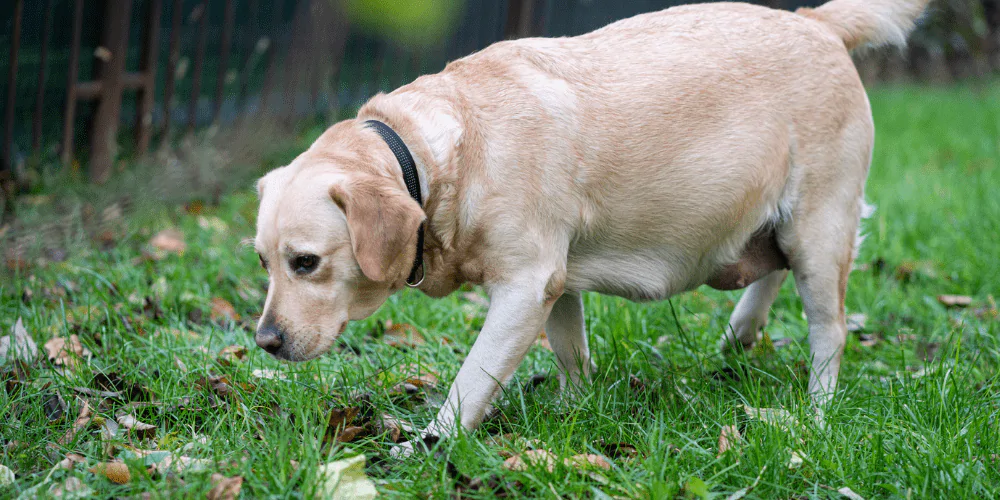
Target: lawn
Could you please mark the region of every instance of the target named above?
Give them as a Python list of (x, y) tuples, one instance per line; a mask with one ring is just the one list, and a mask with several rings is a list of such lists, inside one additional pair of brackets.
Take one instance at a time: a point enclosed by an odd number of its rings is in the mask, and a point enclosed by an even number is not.
[[(839, 392), (818, 424), (806, 391), (808, 346), (801, 304), (789, 279), (775, 305), (765, 339), (751, 351), (726, 359), (715, 348), (738, 294), (703, 288), (662, 303), (639, 304), (596, 294), (586, 295), (586, 318), (597, 371), (592, 384), (570, 393), (559, 393), (554, 357), (541, 340), (531, 351), (486, 423), (479, 430), (439, 442), (433, 452), (395, 460), (388, 453), (394, 439), (405, 439), (409, 425), (420, 428), (433, 417), (486, 315), (483, 293), (472, 288), (437, 301), (409, 291), (393, 297), (371, 319), (352, 324), (329, 355), (303, 364), (278, 363), (253, 344), (253, 322), (262, 305), (267, 278), (246, 238), (253, 236), (256, 199), (251, 190), (235, 190), (215, 203), (145, 203), (118, 219), (96, 240), (0, 274), (0, 328), (8, 335), (19, 318), (39, 349), (34, 365), (10, 362), (3, 367), (0, 408), (0, 463), (17, 475), (0, 493), (3, 499), (72, 488), (102, 497), (204, 497), (221, 477), (242, 477), (242, 497), (310, 498), (321, 493), (328, 478), (319, 472), (322, 465), (364, 453), (366, 473), (385, 497), (511, 497), (768, 498), (838, 497), (844, 487), (865, 498), (980, 498), (1000, 496), (1000, 339), (997, 299), (1000, 288), (1000, 83), (953, 88), (896, 87), (873, 90), (871, 97), (878, 133), (867, 198), (879, 208), (864, 225), (868, 236), (848, 285), (847, 309), (855, 325), (848, 341)], [(90, 354), (47, 356), (43, 345), (58, 337)], [(563, 460), (581, 454), (598, 455), (601, 463), (584, 466)], [(972, 298), (966, 307), (943, 305), (940, 294)], [(302, 148), (317, 132), (312, 129), (283, 154)], [(536, 458), (544, 454), (556, 456), (551, 468)], [(517, 455), (526, 466), (509, 470)], [(153, 427), (133, 426), (129, 416)]]

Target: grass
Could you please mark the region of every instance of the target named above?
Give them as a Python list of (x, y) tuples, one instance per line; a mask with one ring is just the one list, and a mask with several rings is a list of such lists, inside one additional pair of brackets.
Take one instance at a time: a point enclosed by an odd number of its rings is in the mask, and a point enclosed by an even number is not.
[[(253, 345), (250, 323), (261, 307), (266, 279), (251, 248), (239, 243), (252, 235), (256, 201), (251, 191), (236, 191), (197, 213), (178, 205), (149, 205), (115, 226), (115, 244), (104, 250), (93, 244), (72, 250), (64, 262), (40, 262), (0, 280), (0, 324), (7, 331), (19, 316), (40, 346), (52, 337), (76, 334), (94, 356), (70, 368), (55, 369), (44, 357), (26, 372), (5, 368), (0, 396), (0, 462), (18, 474), (0, 497), (14, 497), (36, 485), (43, 490), (74, 476), (102, 496), (198, 497), (210, 491), (212, 473), (243, 477), (242, 496), (294, 498), (318, 495), (318, 465), (363, 453), (368, 457), (367, 473), (386, 497), (448, 497), (460, 489), (469, 497), (724, 497), (746, 488), (747, 498), (835, 497), (844, 486), (867, 498), (985, 498), (999, 496), (1000, 325), (995, 304), (1000, 282), (1000, 84), (948, 89), (909, 87), (876, 90), (870, 94), (879, 136), (867, 196), (879, 209), (865, 224), (868, 237), (849, 285), (847, 312), (867, 315), (864, 329), (849, 336), (839, 393), (825, 414), (825, 426), (816, 425), (805, 389), (808, 346), (801, 305), (789, 280), (773, 308), (767, 343), (727, 360), (715, 348), (738, 294), (701, 289), (661, 303), (639, 304), (593, 293), (585, 297), (591, 348), (599, 368), (591, 386), (562, 395), (554, 377), (534, 378), (535, 374), (554, 373), (554, 355), (540, 346), (533, 348), (497, 406), (497, 414), (478, 430), (438, 444), (435, 455), (390, 459), (391, 434), (377, 424), (385, 413), (421, 427), (431, 419), (483, 323), (486, 308), (466, 299), (472, 289), (436, 301), (408, 291), (391, 298), (371, 319), (352, 324), (329, 356), (298, 365), (277, 363)], [(504, 453), (518, 453), (534, 445), (564, 457), (582, 453), (603, 454), (611, 470), (534, 466), (518, 472), (503, 469)], [(98, 419), (61, 444), (86, 400), (106, 422), (125, 412), (157, 427), (152, 440), (121, 433), (102, 436)], [(208, 461), (207, 468), (176, 474), (147, 472), (149, 464), (126, 451), (131, 447), (163, 450)], [(162, 228), (177, 228), (185, 235), (187, 251), (157, 260), (142, 258), (151, 236)], [(358, 407), (353, 424), (362, 427), (360, 437), (341, 444), (329, 427), (331, 411)], [(413, 325), (426, 341), (409, 348), (381, 342), (385, 321)], [(117, 457), (131, 468), (131, 481), (121, 486), (87, 469)], [(796, 421), (784, 427), (749, 417), (744, 408), (785, 408)], [(229, 301), (243, 320), (210, 319), (213, 297)], [(436, 374), (440, 384), (426, 384), (413, 395), (397, 388), (419, 372)], [(743, 436), (734, 449), (719, 455), (718, 440), (723, 426), (735, 426)], [(973, 301), (969, 308), (947, 308), (937, 301), (938, 294), (968, 295)], [(248, 348), (244, 360), (220, 364), (218, 351), (233, 344)], [(71, 451), (86, 458), (70, 472), (53, 467)], [(88, 395), (75, 388), (118, 392), (110, 398)], [(282, 378), (258, 378), (254, 370), (275, 370)], [(57, 393), (68, 404), (64, 412), (54, 411)], [(225, 377), (226, 387), (205, 382), (211, 376)], [(803, 462), (790, 468), (793, 451)]]

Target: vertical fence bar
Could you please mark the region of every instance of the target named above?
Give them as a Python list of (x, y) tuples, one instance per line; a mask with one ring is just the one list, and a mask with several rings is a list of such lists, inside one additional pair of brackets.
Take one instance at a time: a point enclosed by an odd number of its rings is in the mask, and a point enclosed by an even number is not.
[(182, 25), (183, 11), (183, 0), (174, 0), (172, 7), (171, 29), (168, 52), (168, 63), (166, 71), (163, 103), (164, 109), (164, 121), (161, 139), (161, 147), (169, 144), (170, 138), (173, 101), (176, 83), (176, 73), (180, 55), (180, 33)]
[(198, 7), (200, 13), (197, 21), (198, 25), (197, 32), (197, 43), (194, 64), (192, 79), (192, 87), (189, 105), (189, 112), (187, 128), (188, 134), (193, 133), (196, 126), (198, 103), (200, 95), (206, 43), (206, 36), (208, 9), (208, 0), (203, 0)]
[(91, 130), (91, 154), (89, 164), (90, 181), (103, 184), (110, 177), (113, 158), (117, 152), (117, 135), (120, 116), (123, 86), (122, 79), (125, 67), (132, 1), (123, 2), (108, 2), (104, 22), (102, 37), (102, 44), (110, 53), (108, 59), (102, 62), (100, 69), (101, 90), (98, 104)]
[(274, 24), (271, 31), (273, 34), (271, 41), (268, 47), (266, 60), (267, 64), (264, 80), (262, 87), (260, 112), (266, 113), (269, 108), (269, 104), (277, 63), (276, 59), (277, 47), (282, 21), (284, 6), (284, 0), (275, 0), (274, 5), (274, 11), (272, 17)]
[(222, 104), (224, 90), (227, 76), (230, 52), (231, 50), (231, 40), (233, 33), (233, 19), (234, 15), (233, 4), (233, 0), (226, 0), (225, 5), (224, 22), (221, 42), (220, 55), (213, 107), (212, 118), (213, 123), (218, 122)]
[(49, 39), (51, 34), (53, 11), (53, 0), (45, 0), (45, 11), (40, 52), (39, 72), (36, 93), (35, 106), (33, 120), (32, 149), (37, 155), (41, 145), (42, 127), (45, 87), (47, 82), (48, 72), (48, 57)]
[(5, 124), (3, 143), (3, 157), (0, 166), (0, 184), (6, 185), (10, 180), (13, 156), (13, 129), (15, 117), (16, 84), (22, 20), (24, 4), (24, 0), (17, 0), (14, 7), (13, 30), (9, 56), (9, 69), (7, 85)]
[(66, 89), (67, 93), (64, 115), (63, 136), (61, 143), (61, 160), (64, 165), (68, 165), (73, 157), (75, 114), (77, 102), (76, 96), (79, 65), (79, 55), (81, 42), (83, 7), (83, 0), (74, 0), (73, 28)]
[(251, 62), (254, 62), (258, 54), (257, 47), (260, 37), (260, 31), (259, 0), (251, 0), (249, 8), (250, 14), (250, 43), (251, 48), (243, 62), (240, 73), (240, 81), (236, 106), (237, 112), (237, 121), (241, 120), (245, 114), (244, 107), (247, 99), (251, 70)]
[(301, 35), (303, 20), (309, 13), (302, 10), (303, 4), (299, 3), (293, 10), (291, 31), (285, 51), (283, 70), (284, 94), (282, 103), (285, 108), (279, 114), (287, 124), (291, 123), (295, 116), (298, 90), (305, 65), (301, 63), (305, 60), (298, 45), (303, 38)]
[(151, 138), (153, 109), (155, 102), (156, 77), (158, 64), (160, 29), (160, 18), (162, 10), (162, 0), (149, 0), (147, 5), (146, 22), (140, 67), (143, 81), (137, 100), (136, 136), (135, 136), (137, 152), (141, 155), (147, 151)]

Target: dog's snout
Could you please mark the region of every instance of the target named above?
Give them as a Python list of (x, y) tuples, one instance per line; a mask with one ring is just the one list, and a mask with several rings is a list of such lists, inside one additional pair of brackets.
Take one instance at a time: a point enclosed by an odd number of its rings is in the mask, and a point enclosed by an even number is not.
[(283, 335), (276, 325), (272, 324), (268, 324), (260, 327), (256, 332), (255, 339), (257, 345), (272, 355), (276, 354), (283, 344)]

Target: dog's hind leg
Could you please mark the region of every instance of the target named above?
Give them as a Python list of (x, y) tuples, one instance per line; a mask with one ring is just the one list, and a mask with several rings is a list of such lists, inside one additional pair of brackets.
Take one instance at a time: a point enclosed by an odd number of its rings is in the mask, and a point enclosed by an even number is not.
[(787, 276), (789, 270), (777, 270), (752, 283), (743, 294), (736, 306), (731, 316), (725, 333), (720, 342), (720, 349), (725, 352), (737, 346), (750, 347), (757, 339), (758, 332), (767, 324), (770, 308), (777, 296), (781, 287)]
[(565, 389), (568, 380), (570, 384), (577, 385), (582, 381), (588, 380), (593, 366), (591, 361), (585, 327), (584, 312), (582, 298), (579, 293), (566, 293), (557, 299), (553, 306), (545, 326), (546, 335), (556, 356), (560, 372), (559, 377), (561, 389)]

